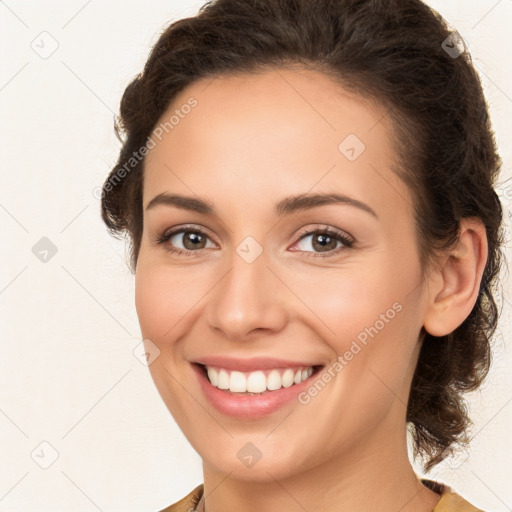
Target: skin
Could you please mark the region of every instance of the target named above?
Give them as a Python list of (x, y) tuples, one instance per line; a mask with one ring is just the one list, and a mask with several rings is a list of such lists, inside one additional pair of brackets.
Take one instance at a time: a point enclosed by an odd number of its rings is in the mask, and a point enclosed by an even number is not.
[[(203, 460), (206, 511), (317, 511), (324, 510), (402, 512), (430, 512), (441, 497), (421, 484), (407, 456), (405, 415), (410, 386), (419, 353), (421, 327), (437, 337), (449, 333), (464, 321), (475, 303), (487, 253), (486, 233), (479, 219), (464, 219), (459, 245), (439, 257), (437, 266), (423, 281), (415, 235), (411, 193), (393, 171), (392, 127), (384, 109), (350, 93), (322, 74), (312, 70), (288, 68), (258, 73), (196, 81), (178, 94), (162, 119), (166, 119), (192, 96), (199, 104), (156, 143), (146, 158), (143, 200), (144, 210), (152, 198), (164, 192), (200, 197), (213, 203), (219, 216), (209, 216), (162, 204), (144, 211), (144, 227), (136, 271), (136, 307), (143, 336), (161, 351), (149, 368), (159, 393), (188, 440)], [(403, 307), (325, 387), (305, 405), (293, 401), (268, 416), (251, 421), (225, 416), (212, 407), (203, 394), (190, 363), (201, 356), (218, 354), (236, 357), (269, 356), (328, 365), (397, 301)], [(368, 204), (379, 217), (347, 204), (324, 205), (278, 218), (273, 212), (274, 204), (287, 195), (336, 191)], [(184, 245), (184, 232), (159, 246), (154, 240), (161, 232), (190, 223), (208, 235), (202, 246)], [(332, 241), (325, 250), (315, 243), (324, 226), (349, 234), (358, 243), (351, 248)], [(355, 161), (349, 161), (337, 148), (348, 134), (355, 134), (367, 147)], [(246, 262), (235, 250), (248, 235), (254, 238), (264, 251), (253, 263)], [(263, 455), (251, 468), (241, 463), (236, 453), (251, 441)], [(189, 254), (172, 254), (166, 248), (191, 248)], [(317, 231), (299, 241), (304, 229)]]

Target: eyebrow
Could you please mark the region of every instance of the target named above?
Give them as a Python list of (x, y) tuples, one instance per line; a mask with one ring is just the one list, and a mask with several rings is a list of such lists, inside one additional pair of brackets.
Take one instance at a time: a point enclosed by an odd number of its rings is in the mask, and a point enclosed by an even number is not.
[[(281, 200), (275, 205), (274, 212), (276, 216), (282, 217), (297, 211), (305, 210), (320, 206), (334, 204), (346, 204), (357, 208), (370, 214), (378, 219), (378, 216), (374, 210), (365, 203), (343, 194), (331, 193), (325, 193), (323, 194), (303, 194), (287, 197)], [(206, 215), (217, 216), (214, 206), (208, 201), (198, 198), (176, 194), (161, 193), (156, 196), (150, 201), (146, 207), (146, 211), (154, 208), (159, 205), (173, 206), (182, 209)]]

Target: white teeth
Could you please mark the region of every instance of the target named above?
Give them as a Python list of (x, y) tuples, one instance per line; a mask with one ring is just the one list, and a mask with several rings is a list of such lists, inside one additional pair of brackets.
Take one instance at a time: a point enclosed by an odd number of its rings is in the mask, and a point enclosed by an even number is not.
[(271, 371), (267, 377), (267, 383), (266, 388), (269, 390), (276, 390), (282, 387), (282, 383), (280, 374), (278, 370), (275, 369)]
[(270, 390), (276, 390), (282, 387), (287, 388), (295, 384), (298, 384), (311, 376), (313, 372), (313, 367), (302, 368), (294, 369), (290, 368), (284, 369), (273, 369), (269, 371), (240, 372), (206, 366), (208, 378), (211, 384), (219, 389), (228, 390), (234, 393), (261, 393)]
[(218, 372), (216, 371), (212, 368), (208, 368), (207, 373), (208, 373), (208, 377), (213, 386), (217, 386), (218, 384)]
[(291, 386), (293, 384), (294, 376), (294, 371), (291, 369), (286, 369), (282, 377), (282, 379), (283, 387), (287, 388)]
[(248, 379), (247, 380), (247, 392), (260, 393), (266, 390), (267, 384), (265, 375), (262, 371), (250, 372)]
[(230, 375), (229, 387), (230, 391), (235, 392), (247, 392), (247, 380), (243, 373), (236, 371), (232, 371)]
[[(227, 371), (223, 369), (221, 369), (218, 374), (218, 382), (217, 387), (220, 389), (229, 389), (230, 382), (229, 375)], [(211, 369), (214, 371), (216, 370)]]

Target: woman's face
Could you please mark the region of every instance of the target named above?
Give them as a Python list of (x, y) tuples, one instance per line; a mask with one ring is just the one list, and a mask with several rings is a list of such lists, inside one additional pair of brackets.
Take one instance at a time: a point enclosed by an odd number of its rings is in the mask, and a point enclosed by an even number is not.
[[(404, 436), (406, 405), (419, 350), (418, 340), (426, 305), (415, 236), (411, 194), (392, 171), (391, 125), (385, 111), (349, 94), (325, 76), (312, 71), (285, 69), (257, 74), (198, 81), (184, 89), (163, 116), (146, 159), (143, 196), (144, 226), (136, 273), (136, 307), (151, 364), (150, 371), (161, 396), (184, 434), (210, 468), (242, 479), (263, 480), (286, 477), (325, 462), (384, 456), (386, 446), (401, 446)], [(236, 392), (240, 369), (255, 387), (271, 381), (282, 389), (244, 397)], [(232, 391), (213, 388), (196, 362), (200, 361), (229, 370), (218, 378), (235, 386)], [(300, 367), (322, 365), (324, 369), (294, 386), (278, 378), (290, 366), (294, 380)], [(334, 194), (347, 200), (322, 200), (306, 202), (289, 198)], [(188, 201), (153, 200), (161, 194), (187, 196)], [(213, 212), (196, 207), (201, 200), (211, 205)], [(161, 244), (156, 239), (172, 232)]]

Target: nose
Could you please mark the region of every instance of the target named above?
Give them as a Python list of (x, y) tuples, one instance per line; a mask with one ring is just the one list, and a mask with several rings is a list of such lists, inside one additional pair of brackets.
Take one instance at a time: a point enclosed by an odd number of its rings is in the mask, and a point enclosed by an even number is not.
[(263, 253), (255, 261), (248, 263), (236, 253), (234, 253), (231, 267), (208, 295), (208, 301), (205, 314), (209, 327), (227, 339), (234, 341), (250, 341), (256, 332), (263, 333), (267, 331), (271, 333), (280, 331), (286, 324), (289, 313), (286, 308), (285, 287), (270, 267)]

